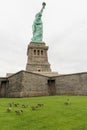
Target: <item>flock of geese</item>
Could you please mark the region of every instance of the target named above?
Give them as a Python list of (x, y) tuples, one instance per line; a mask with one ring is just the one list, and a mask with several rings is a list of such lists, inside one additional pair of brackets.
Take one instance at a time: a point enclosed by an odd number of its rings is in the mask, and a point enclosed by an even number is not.
[[(14, 106), (16, 108), (15, 113), (19, 114), (23, 113), (23, 108), (28, 108), (29, 106), (27, 104), (23, 104), (21, 105), (18, 103), (14, 103), (14, 102), (8, 104), (7, 112), (11, 112), (13, 109)], [(44, 104), (40, 104), (40, 103), (36, 105), (30, 107), (32, 109), (30, 110), (35, 110), (39, 108), (44, 106)], [(19, 106), (21, 106), (21, 108), (22, 109), (16, 109), (20, 107)]]

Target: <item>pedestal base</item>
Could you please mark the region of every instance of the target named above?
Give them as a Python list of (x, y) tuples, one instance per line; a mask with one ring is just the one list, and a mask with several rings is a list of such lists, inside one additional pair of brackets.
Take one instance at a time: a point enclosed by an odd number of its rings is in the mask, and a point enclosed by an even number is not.
[(48, 62), (48, 58), (47, 54), (48, 46), (45, 45), (45, 43), (37, 43), (31, 42), (28, 46), (27, 52), (28, 58), (28, 59), (26, 67), (26, 71), (30, 71), (45, 72), (51, 72), (50, 65)]

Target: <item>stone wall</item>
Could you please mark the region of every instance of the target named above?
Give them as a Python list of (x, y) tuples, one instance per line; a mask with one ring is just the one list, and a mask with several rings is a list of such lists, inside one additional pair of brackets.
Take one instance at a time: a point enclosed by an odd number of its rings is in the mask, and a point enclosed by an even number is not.
[(29, 72), (25, 71), (21, 71), (7, 78), (0, 78), (0, 97), (24, 97), (39, 96), (56, 95), (87, 95), (87, 73), (83, 73), (73, 74), (63, 75), (51, 77), (46, 76), (36, 73)]
[(22, 82), (23, 72), (21, 71), (9, 77), (8, 78), (9, 82), (9, 86), (7, 92), (7, 97), (21, 97), (22, 87), (23, 89)]
[(87, 95), (87, 73), (79, 73), (77, 74), (63, 75), (55, 77), (55, 79), (56, 93), (58, 95)]
[(29, 72), (24, 71), (23, 74), (23, 83), (22, 81), (23, 91), (22, 96), (25, 97), (34, 96), (38, 96), (49, 95), (48, 90), (48, 84), (47, 86), (48, 77), (37, 74), (36, 74)]
[(48, 91), (48, 87), (47, 80), (48, 82), (48, 77), (41, 75), (30, 72), (25, 71), (21, 71), (9, 77), (8, 78), (9, 82), (9, 86), (7, 92), (7, 97), (25, 97), (38, 96), (49, 95)]

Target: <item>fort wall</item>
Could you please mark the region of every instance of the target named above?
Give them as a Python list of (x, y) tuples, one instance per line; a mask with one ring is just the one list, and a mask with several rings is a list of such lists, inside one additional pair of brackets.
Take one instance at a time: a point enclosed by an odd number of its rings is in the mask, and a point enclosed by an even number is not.
[(12, 76), (5, 78), (0, 78), (0, 97), (25, 97), (40, 96), (57, 95), (87, 95), (87, 72), (83, 73), (71, 74), (66, 75), (52, 76), (43, 75), (35, 73), (25, 71), (21, 71), (17, 73), (12, 75)]
[(87, 95), (87, 73), (79, 73), (75, 74), (63, 75), (55, 77), (56, 83), (55, 82), (56, 88), (56, 94), (59, 95)]
[(9, 82), (9, 86), (7, 92), (7, 97), (21, 97), (21, 93), (23, 88), (22, 83), (23, 72), (21, 71), (9, 77), (8, 78)]
[(33, 73), (25, 72), (24, 70), (23, 75), (23, 79), (22, 83), (23, 87), (23, 96), (22, 94), (23, 97), (36, 96), (40, 96), (49, 95), (48, 90), (48, 84), (47, 83), (48, 77)]

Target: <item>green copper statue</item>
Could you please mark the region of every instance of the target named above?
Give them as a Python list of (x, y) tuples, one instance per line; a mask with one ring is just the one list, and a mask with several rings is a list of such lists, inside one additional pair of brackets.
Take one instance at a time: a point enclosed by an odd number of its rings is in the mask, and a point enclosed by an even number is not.
[(42, 4), (42, 8), (39, 13), (36, 14), (35, 19), (32, 26), (33, 36), (32, 40), (31, 38), (32, 42), (39, 42), (40, 43), (44, 41), (42, 41), (43, 39), (43, 24), (41, 19), (43, 11), (44, 7), (45, 9), (46, 4), (44, 1)]

